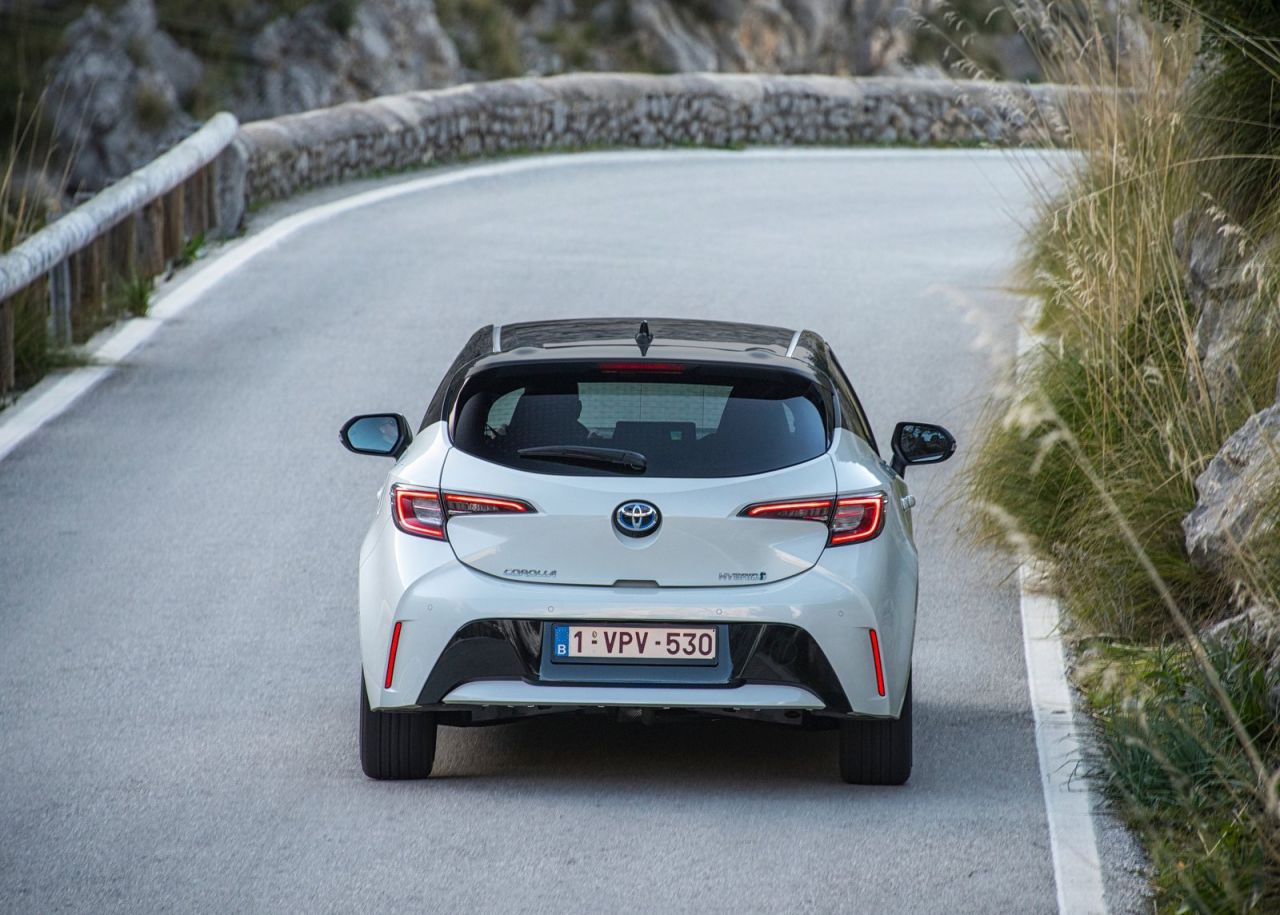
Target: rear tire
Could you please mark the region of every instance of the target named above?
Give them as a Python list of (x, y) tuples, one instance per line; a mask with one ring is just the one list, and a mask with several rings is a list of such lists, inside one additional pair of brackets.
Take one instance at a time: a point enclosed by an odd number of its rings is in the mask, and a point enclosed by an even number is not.
[(371, 710), (363, 674), (361, 679), (360, 724), (360, 750), (362, 769), (369, 778), (380, 780), (422, 779), (429, 777), (433, 766), (436, 742), (436, 715), (429, 712), (384, 712)]
[(909, 779), (912, 767), (912, 689), (909, 679), (900, 717), (896, 720), (850, 719), (840, 722), (840, 770), (842, 779), (847, 783), (865, 785), (902, 785)]

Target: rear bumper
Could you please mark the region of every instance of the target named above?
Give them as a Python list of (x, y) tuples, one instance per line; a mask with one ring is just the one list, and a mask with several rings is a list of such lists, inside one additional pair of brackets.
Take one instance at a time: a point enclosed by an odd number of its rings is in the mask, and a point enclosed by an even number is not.
[(467, 683), (454, 689), (443, 698), (443, 705), (494, 707), (625, 707), (671, 709), (678, 708), (744, 710), (822, 710), (826, 704), (815, 695), (803, 687), (768, 684), (745, 684), (734, 687), (710, 688), (579, 685), (537, 685), (522, 681), (500, 680), (479, 680)]
[[(829, 713), (892, 718), (899, 712), (909, 672), (915, 609), (915, 564), (895, 587), (894, 576), (872, 575), (873, 589), (864, 589), (820, 564), (792, 578), (757, 586), (717, 588), (616, 588), (523, 583), (483, 575), (454, 560), (447, 544), (429, 544), (441, 550), (441, 562), (415, 579), (400, 584), (405, 556), (377, 550), (361, 568), (361, 648), (370, 705), (385, 710), (448, 706), (519, 705), (824, 710)], [(544, 624), (557, 621), (714, 624), (723, 626), (724, 644), (734, 645), (734, 666), (716, 682), (653, 682), (653, 678), (633, 677), (624, 682), (548, 676), (540, 657)], [(778, 653), (741, 649), (754, 638), (782, 632), (797, 632), (797, 649), (821, 660), (777, 670)], [(869, 628), (878, 630), (885, 695), (879, 694)], [(391, 685), (385, 679), (393, 628), (401, 625)], [(478, 636), (488, 636), (460, 654), (457, 643)], [(502, 643), (480, 629), (506, 626)], [(484, 681), (505, 683), (504, 688), (474, 686)], [(858, 550), (864, 563), (874, 550)], [(797, 706), (777, 705), (782, 696)]]
[[(557, 662), (551, 647), (551, 624), (537, 619), (499, 619), (471, 622), (453, 636), (433, 667), (418, 696), (417, 705), (428, 708), (451, 703), (484, 704), (473, 698), (459, 698), (458, 689), (475, 681), (516, 682), (530, 688), (515, 691), (532, 705), (645, 706), (720, 708), (730, 692), (736, 697), (727, 708), (781, 708), (768, 690), (748, 689), (741, 691), (744, 686), (777, 686), (805, 691), (803, 707), (845, 712), (851, 709), (834, 671), (812, 637), (797, 626), (741, 622), (717, 624), (719, 651), (714, 665), (691, 665), (626, 662)], [(567, 689), (574, 702), (537, 701), (537, 695), (552, 696), (557, 689)], [(657, 691), (652, 701), (645, 698), (645, 689)]]

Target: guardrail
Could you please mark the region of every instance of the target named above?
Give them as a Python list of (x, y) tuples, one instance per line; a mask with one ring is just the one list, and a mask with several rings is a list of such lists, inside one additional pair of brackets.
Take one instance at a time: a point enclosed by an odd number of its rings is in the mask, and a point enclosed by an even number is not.
[(219, 192), (218, 158), (236, 138), (239, 125), (233, 114), (221, 113), (162, 155), (0, 255), (0, 401), (15, 387), (18, 331), (44, 334), (44, 345), (61, 347), (85, 340), (112, 317), (107, 311), (108, 300), (127, 284), (143, 283), (164, 272), (192, 240), (205, 234), (235, 231), (244, 207), (233, 195), (243, 193), (243, 178), (232, 175), (233, 199)]

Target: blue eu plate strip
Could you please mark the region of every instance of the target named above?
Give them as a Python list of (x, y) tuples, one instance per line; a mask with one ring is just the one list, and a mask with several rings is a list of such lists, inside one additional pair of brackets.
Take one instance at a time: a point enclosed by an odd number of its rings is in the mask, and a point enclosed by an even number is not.
[(568, 657), (569, 653), (569, 627), (565, 625), (556, 625), (554, 628), (554, 656), (558, 658)]

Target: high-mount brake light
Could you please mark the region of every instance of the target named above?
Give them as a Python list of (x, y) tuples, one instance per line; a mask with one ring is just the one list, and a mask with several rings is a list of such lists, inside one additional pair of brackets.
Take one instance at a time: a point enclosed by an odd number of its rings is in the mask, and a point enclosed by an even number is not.
[(601, 362), (597, 367), (600, 372), (612, 374), (617, 373), (642, 373), (679, 374), (686, 371), (687, 366), (681, 363), (644, 361), (627, 361), (623, 362)]
[(519, 500), (489, 496), (455, 493), (440, 493), (434, 490), (422, 490), (399, 486), (394, 486), (392, 492), (393, 517), (397, 527), (406, 533), (438, 540), (446, 540), (446, 523), (449, 518), (462, 515), (527, 513), (535, 511), (529, 503)]
[(825, 524), (829, 531), (828, 546), (836, 546), (872, 539), (881, 531), (883, 516), (883, 495), (871, 495), (831, 498), (796, 499), (750, 505), (740, 513), (742, 517), (813, 521)]

